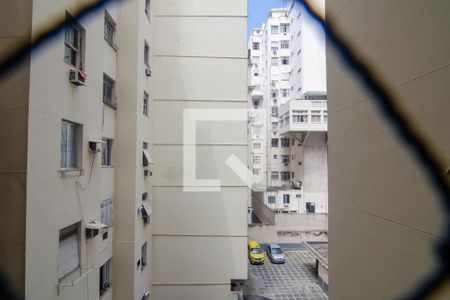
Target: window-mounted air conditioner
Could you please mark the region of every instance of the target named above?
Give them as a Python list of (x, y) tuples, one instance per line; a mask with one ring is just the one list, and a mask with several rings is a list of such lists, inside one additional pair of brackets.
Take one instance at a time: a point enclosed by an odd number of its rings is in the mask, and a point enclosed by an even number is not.
[(103, 141), (96, 140), (92, 140), (88, 142), (88, 148), (89, 152), (94, 152), (92, 153), (101, 152), (102, 150), (102, 145)]
[(86, 86), (87, 74), (81, 71), (74, 69), (70, 69), (69, 72), (69, 78), (70, 82), (78, 86)]
[(150, 68), (146, 68), (145, 70), (145, 74), (147, 77), (151, 77), (152, 72)]
[(87, 240), (88, 238), (92, 238), (98, 235), (101, 229), (107, 228), (107, 225), (97, 221), (90, 222), (92, 223), (87, 224), (85, 230)]

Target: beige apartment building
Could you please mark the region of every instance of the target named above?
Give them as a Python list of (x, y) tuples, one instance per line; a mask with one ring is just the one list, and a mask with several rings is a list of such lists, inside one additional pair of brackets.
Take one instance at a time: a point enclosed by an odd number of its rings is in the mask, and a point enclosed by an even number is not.
[[(414, 158), (409, 149), (399, 138), (387, 120), (381, 116), (372, 95), (363, 88), (357, 78), (340, 60), (333, 45), (327, 45), (327, 63), (329, 111), (329, 134), (328, 147), (330, 208), (329, 213), (329, 293), (331, 300), (356, 299), (409, 299), (422, 281), (441, 264), (435, 251), (437, 243), (443, 239), (448, 239), (444, 232), (448, 219), (424, 169)], [(449, 21), (450, 3), (446, 1), (351, 1), (336, 0), (327, 2), (327, 18), (345, 37), (385, 81), (390, 92), (394, 94), (398, 103), (427, 141), (427, 146), (432, 147), (440, 156), (444, 164), (442, 176), (448, 171), (450, 156), (449, 96), (450, 92), (450, 30)], [(447, 277), (445, 288), (428, 299), (449, 299), (450, 291)]]
[(0, 58), (4, 58), (13, 43), (28, 42), (54, 20), (66, 20), (67, 26), (0, 80), (0, 179), (1, 198), (0, 221), (0, 269), (18, 296), (27, 299), (197, 299), (238, 299), (230, 290), (230, 280), (247, 278), (246, 259), (248, 187), (224, 162), (233, 154), (246, 164), (246, 122), (222, 121), (198, 122), (196, 177), (222, 180), (217, 192), (188, 192), (183, 177), (183, 109), (246, 109), (246, 36), (247, 6), (245, 0), (199, 2), (191, 0), (143, 0), (113, 1), (84, 18), (75, 20), (81, 1), (5, 0), (0, 5)]

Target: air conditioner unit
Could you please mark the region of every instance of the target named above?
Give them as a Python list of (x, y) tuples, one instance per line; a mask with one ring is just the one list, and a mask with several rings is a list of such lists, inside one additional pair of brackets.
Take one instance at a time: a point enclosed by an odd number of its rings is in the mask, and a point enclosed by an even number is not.
[(151, 77), (151, 75), (152, 73), (150, 68), (146, 68), (145, 70), (145, 74), (147, 77)]
[(88, 142), (88, 148), (89, 152), (94, 152), (94, 153), (103, 151), (102, 150), (102, 147), (103, 141), (99, 141), (93, 140)]
[(86, 238), (92, 238), (98, 235), (101, 229), (107, 228), (107, 226), (97, 221), (93, 221), (93, 222), (87, 224), (85, 230)]
[(78, 86), (85, 86), (86, 84), (87, 74), (81, 71), (74, 69), (70, 69), (69, 72), (69, 78), (70, 82)]

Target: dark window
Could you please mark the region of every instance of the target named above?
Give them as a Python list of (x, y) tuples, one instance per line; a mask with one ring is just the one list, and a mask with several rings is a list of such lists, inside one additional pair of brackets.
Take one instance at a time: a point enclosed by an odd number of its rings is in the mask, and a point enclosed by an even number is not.
[(104, 73), (103, 76), (103, 102), (113, 107), (116, 107), (115, 94), (115, 81), (110, 77)]
[(101, 297), (110, 287), (111, 285), (111, 259), (109, 259), (105, 264), (100, 267), (100, 269), (99, 274), (100, 272), (99, 281), (99, 293)]
[(84, 51), (85, 35), (85, 31), (77, 21), (70, 15), (66, 13), (65, 39), (64, 60), (75, 67), (80, 70), (84, 70)]
[(107, 42), (115, 49), (117, 49), (116, 42), (116, 24), (115, 22), (108, 12), (105, 9), (104, 33), (104, 37)]
[(278, 143), (279, 139), (275, 138), (272, 138), (271, 143), (272, 147), (278, 147)]
[(284, 194), (283, 197), (283, 203), (285, 204), (289, 204), (290, 202), (290, 198), (289, 200), (290, 196), (289, 194)]
[(276, 201), (276, 197), (274, 196), (268, 196), (268, 203), (270, 204), (274, 204)]
[(149, 97), (148, 93), (144, 92), (143, 105), (143, 114), (146, 116), (148, 116), (149, 108)]
[(112, 166), (113, 162), (112, 158), (113, 158), (112, 154), (113, 148), (113, 141), (112, 139), (104, 138), (102, 140), (102, 165), (105, 166)]

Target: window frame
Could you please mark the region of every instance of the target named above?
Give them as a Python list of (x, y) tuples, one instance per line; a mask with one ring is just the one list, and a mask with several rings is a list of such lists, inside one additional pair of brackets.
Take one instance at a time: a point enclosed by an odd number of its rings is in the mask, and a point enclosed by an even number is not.
[[(107, 74), (103, 72), (103, 103), (113, 108), (117, 108), (116, 95), (116, 81)], [(110, 95), (111, 93), (111, 97), (110, 100), (107, 96), (107, 89), (111, 87)]]
[(113, 198), (110, 198), (105, 200), (101, 201), (100, 205), (101, 217), (101, 223), (102, 223), (108, 226), (108, 228), (112, 228), (113, 227), (114, 219), (114, 211)]
[(113, 167), (113, 151), (114, 139), (104, 137), (103, 139), (102, 137), (102, 154), (101, 165), (104, 167)]
[[(59, 283), (69, 276), (77, 270), (81, 268), (81, 250), (80, 246), (81, 237), (80, 222), (70, 225), (59, 230), (59, 237), (58, 260), (57, 262), (58, 278)], [(62, 242), (74, 237), (75, 236), (76, 243), (77, 259), (77, 264), (68, 271), (67, 271), (62, 275), (60, 275), (60, 259), (61, 253), (62, 247), (61, 249)]]
[(99, 271), (99, 295), (102, 296), (111, 288), (112, 282), (112, 258), (109, 258), (104, 264), (100, 266)]
[[(104, 30), (104, 38), (112, 48), (116, 51), (118, 50), (117, 41), (117, 25), (115, 21), (106, 9), (105, 9)], [(109, 32), (113, 32), (110, 38), (108, 34)]]
[(144, 91), (143, 102), (143, 113), (147, 118), (149, 115), (149, 95), (148, 93)]
[[(77, 123), (62, 119), (61, 124), (61, 145), (60, 170), (80, 170), (82, 165), (82, 129), (82, 125)], [(73, 128), (72, 137), (73, 138), (72, 145), (70, 151), (69, 150), (68, 131), (64, 132), (65, 130), (65, 123), (66, 125), (66, 129), (70, 127)], [(74, 152), (73, 156), (68, 154)], [(65, 136), (65, 142), (63, 145), (63, 141)], [(62, 149), (66, 149), (65, 151)], [(70, 158), (67, 156), (71, 156)]]
[[(77, 70), (84, 71), (85, 67), (84, 65), (85, 47), (85, 30), (76, 19), (72, 16), (66, 11), (64, 34), (64, 61), (77, 69)], [(73, 41), (68, 41), (68, 29), (71, 29), (75, 33), (76, 31), (76, 38), (78, 47), (74, 46)], [(74, 51), (75, 55), (75, 64), (73, 64), (72, 59), (72, 52), (70, 52), (70, 56), (66, 56), (66, 50)], [(75, 37), (75, 34), (72, 34), (71, 37)]]

